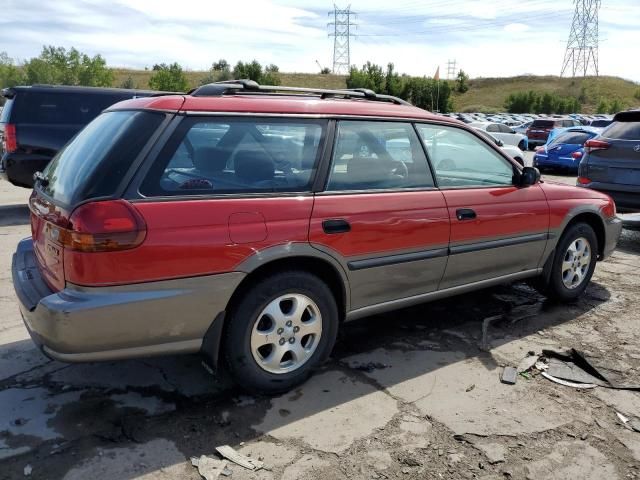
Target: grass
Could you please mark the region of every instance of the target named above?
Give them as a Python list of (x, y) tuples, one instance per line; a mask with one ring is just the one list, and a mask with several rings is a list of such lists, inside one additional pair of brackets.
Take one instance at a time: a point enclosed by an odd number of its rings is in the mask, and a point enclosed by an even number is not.
[[(531, 90), (542, 92), (556, 93), (562, 96), (573, 96), (581, 100), (584, 113), (593, 113), (602, 99), (609, 103), (616, 99), (620, 101), (624, 108), (640, 107), (640, 85), (634, 82), (615, 77), (562, 78), (554, 76), (520, 76), (503, 78), (477, 78), (469, 81), (469, 90), (463, 94), (453, 93), (455, 111), (477, 111), (494, 112), (503, 111), (506, 98), (512, 93)], [(280, 73), (281, 85), (304, 87), (337, 89), (346, 88), (346, 77), (332, 74), (327, 75), (303, 73)], [(120, 86), (130, 75), (136, 88), (147, 89), (150, 76), (154, 73), (150, 70), (134, 70), (114, 68), (114, 86)], [(186, 75), (191, 88), (199, 86), (202, 80), (209, 72), (203, 71), (187, 71)]]
[(540, 92), (555, 93), (562, 96), (573, 96), (581, 100), (584, 113), (593, 113), (602, 99), (609, 103), (616, 99), (626, 108), (639, 107), (640, 101), (638, 97), (639, 85), (634, 82), (615, 77), (562, 78), (554, 76), (520, 76), (505, 78), (481, 78), (470, 80), (469, 85), (469, 91), (464, 94), (454, 94), (454, 104), (456, 110), (461, 111), (471, 106), (479, 105), (491, 109), (504, 110), (504, 104), (508, 96), (513, 93), (532, 90)]

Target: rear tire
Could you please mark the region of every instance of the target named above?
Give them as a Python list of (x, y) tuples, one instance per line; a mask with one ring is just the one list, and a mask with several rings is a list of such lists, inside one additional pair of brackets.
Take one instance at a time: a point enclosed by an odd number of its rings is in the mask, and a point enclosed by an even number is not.
[(597, 259), (598, 246), (596, 234), (590, 225), (581, 222), (570, 226), (563, 234), (558, 243), (551, 265), (548, 281), (536, 282), (536, 287), (546, 296), (562, 302), (569, 302), (577, 300), (585, 291), (592, 277)]
[(336, 340), (339, 316), (335, 298), (327, 285), (316, 276), (304, 271), (289, 270), (274, 274), (255, 283), (246, 290), (235, 306), (230, 309), (229, 321), (223, 339), (223, 352), (231, 375), (238, 385), (249, 392), (260, 394), (275, 394), (287, 391), (303, 382), (329, 357)]
[(518, 147), (521, 151), (525, 151), (526, 149), (525, 145), (525, 141), (523, 140), (521, 140), (518, 145)]

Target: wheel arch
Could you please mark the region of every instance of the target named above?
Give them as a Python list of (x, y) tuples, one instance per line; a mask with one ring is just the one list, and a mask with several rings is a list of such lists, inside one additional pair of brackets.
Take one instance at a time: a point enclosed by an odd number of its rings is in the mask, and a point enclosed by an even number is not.
[(592, 227), (596, 235), (598, 243), (598, 258), (603, 257), (606, 239), (605, 224), (602, 218), (599, 214), (592, 211), (585, 211), (573, 216), (564, 227), (562, 231), (562, 235), (570, 227), (578, 223), (585, 223)]

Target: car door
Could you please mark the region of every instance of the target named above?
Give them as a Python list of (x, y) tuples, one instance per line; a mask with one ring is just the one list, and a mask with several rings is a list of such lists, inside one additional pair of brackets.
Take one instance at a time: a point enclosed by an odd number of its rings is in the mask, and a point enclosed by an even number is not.
[(450, 255), (440, 289), (444, 289), (499, 277), (508, 278), (515, 274), (527, 275), (539, 268), (547, 241), (549, 224), (549, 208), (544, 194), (539, 185), (524, 188), (514, 185), (514, 166), (499, 152), (473, 133), (458, 127), (433, 124), (418, 124), (417, 129), (424, 143), (440, 189), (444, 194), (451, 223)]
[(310, 241), (313, 246), (328, 253), (341, 262), (349, 278), (352, 310), (435, 291), (440, 283), (447, 262), (450, 222), (443, 194), (436, 188), (420, 141), (411, 123), (384, 121), (350, 121), (338, 121), (331, 160), (324, 191), (316, 194), (310, 226)]

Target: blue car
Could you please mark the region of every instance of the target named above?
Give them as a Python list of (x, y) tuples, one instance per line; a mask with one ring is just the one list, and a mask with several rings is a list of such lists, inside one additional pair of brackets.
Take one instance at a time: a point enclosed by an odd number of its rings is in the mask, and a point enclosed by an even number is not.
[(533, 160), (533, 165), (541, 170), (546, 169), (559, 169), (568, 170), (572, 172), (577, 172), (581, 160), (584, 153), (584, 146), (585, 142), (598, 135), (598, 132), (587, 128), (581, 128), (569, 128), (559, 133), (548, 143), (536, 149)]

